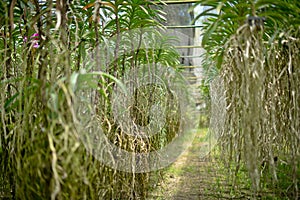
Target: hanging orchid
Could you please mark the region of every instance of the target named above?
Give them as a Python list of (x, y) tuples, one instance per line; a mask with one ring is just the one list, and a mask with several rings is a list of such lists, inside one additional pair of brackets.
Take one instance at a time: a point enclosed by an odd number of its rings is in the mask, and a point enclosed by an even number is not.
[[(37, 33), (35, 33), (30, 36), (30, 41), (29, 42), (33, 43), (33, 48), (39, 48), (39, 41), (38, 43), (39, 39), (39, 34)], [(26, 42), (28, 41), (28, 38), (25, 36), (23, 41)]]

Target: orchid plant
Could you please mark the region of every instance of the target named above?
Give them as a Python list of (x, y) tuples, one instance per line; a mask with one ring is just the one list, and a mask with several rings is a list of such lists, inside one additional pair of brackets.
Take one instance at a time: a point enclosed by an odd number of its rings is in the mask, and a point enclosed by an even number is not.
[(32, 44), (33, 46), (31, 47), (35, 48), (39, 48), (40, 44), (39, 46), (39, 34), (37, 33), (35, 33), (30, 36), (30, 40), (28, 42), (28, 38), (25, 36), (23, 40), (25, 44), (27, 42), (33, 43)]

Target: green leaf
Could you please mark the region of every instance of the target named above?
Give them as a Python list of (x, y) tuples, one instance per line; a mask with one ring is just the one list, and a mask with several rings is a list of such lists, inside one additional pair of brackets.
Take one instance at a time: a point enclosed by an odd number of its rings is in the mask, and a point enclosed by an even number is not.
[(79, 74), (80, 73), (74, 72), (73, 72), (70, 78), (70, 86), (73, 92), (74, 91), (76, 90), (76, 85)]
[(107, 73), (106, 73), (99, 71), (97, 72), (93, 72), (81, 74), (79, 74), (77, 84), (77, 88), (80, 89), (88, 87), (94, 89), (98, 89), (98, 86), (99, 78), (97, 78), (97, 76), (101, 76), (106, 77), (112, 80), (121, 88), (124, 93), (127, 93), (127, 90), (125, 85), (119, 80), (113, 76)]
[(12, 97), (11, 97), (5, 101), (4, 108), (6, 110), (12, 110), (15, 106), (16, 108), (16, 105), (12, 107), (10, 107), (11, 105), (14, 101), (19, 95), (19, 93), (14, 94)]

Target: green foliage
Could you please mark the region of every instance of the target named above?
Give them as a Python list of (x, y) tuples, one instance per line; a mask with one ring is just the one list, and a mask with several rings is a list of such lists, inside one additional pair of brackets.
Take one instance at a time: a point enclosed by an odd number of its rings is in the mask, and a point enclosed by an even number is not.
[[(178, 54), (171, 44), (171, 39), (163, 36), (160, 31), (163, 27), (158, 21), (163, 19), (162, 12), (152, 8), (153, 2), (145, 0), (115, 1), (97, 1), (89, 3), (82, 0), (69, 1), (63, 0), (60, 5), (53, 1), (0, 1), (0, 87), (1, 91), (0, 98), (0, 167), (0, 198), (35, 199), (133, 199), (146, 198), (150, 173), (137, 174), (121, 172), (107, 167), (90, 155), (81, 143), (79, 136), (78, 119), (76, 112), (78, 100), (75, 94), (79, 87), (86, 87), (96, 92), (95, 104), (98, 108), (98, 120), (109, 137), (120, 146), (134, 151), (144, 145), (142, 140), (135, 146), (125, 146), (130, 143), (130, 138), (119, 140), (121, 133), (117, 126), (113, 123), (110, 99), (114, 85), (126, 90), (119, 79), (125, 72), (142, 64), (157, 63), (168, 66), (176, 66), (178, 62)], [(162, 140), (168, 140), (164, 129), (158, 138), (154, 138), (152, 142), (161, 145)], [(92, 81), (92, 77), (99, 77), (99, 81)], [(173, 131), (171, 123), (168, 131)], [(3, 195), (2, 188), (10, 188), (5, 190)], [(35, 47), (36, 41), (40, 47)], [(152, 31), (143, 31), (147, 28)]]
[[(298, 115), (299, 117), (299, 70), (297, 66), (299, 59), (299, 13), (300, 5), (298, 1), (290, 0), (271, 1), (267, 0), (249, 1), (225, 1), (203, 0), (198, 3), (209, 8), (205, 11), (197, 17), (199, 18), (206, 17), (204, 21), (202, 46), (206, 49), (204, 64), (206, 72), (209, 76), (204, 82), (204, 92), (207, 93), (209, 81), (218, 75), (224, 82), (224, 88), (226, 95), (226, 115), (224, 127), (220, 132), (221, 137), (219, 143), (224, 161), (228, 167), (233, 163), (238, 167), (230, 171), (236, 179), (243, 164), (246, 168), (254, 195), (258, 195), (263, 189), (270, 190), (275, 193), (274, 198), (299, 198), (298, 170), (300, 161), (299, 152), (293, 150), (300, 144), (295, 134), (299, 131)], [(281, 169), (273, 160), (276, 155), (287, 163), (286, 167), (291, 169), (292, 173)], [(248, 21), (249, 16), (265, 18), (263, 24), (254, 24)], [(265, 171), (259, 167), (261, 162), (269, 162), (269, 168)], [(210, 75), (209, 71), (217, 71), (218, 73)], [(238, 185), (233, 181), (233, 186)], [(217, 88), (208, 88), (214, 90)]]
[(237, 30), (241, 26), (247, 22), (247, 16), (257, 16), (266, 18), (264, 25), (266, 36), (271, 37), (280, 29), (285, 31), (292, 27), (295, 28), (299, 27), (299, 2), (296, 0), (282, 1), (270, 1), (266, 0), (254, 1), (225, 1), (203, 0), (194, 6), (199, 4), (208, 8), (194, 18), (197, 20), (203, 20), (203, 35), (202, 44), (205, 49), (214, 63), (214, 67), (220, 69), (223, 61), (224, 45)]

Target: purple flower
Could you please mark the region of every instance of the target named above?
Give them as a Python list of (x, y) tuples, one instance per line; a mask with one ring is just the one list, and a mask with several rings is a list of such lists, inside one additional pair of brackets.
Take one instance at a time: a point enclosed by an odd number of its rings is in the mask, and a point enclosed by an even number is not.
[(40, 36), (39, 35), (38, 33), (34, 33), (31, 37), (31, 38), (36, 37)]
[[(30, 42), (34, 43), (33, 44), (33, 48), (38, 48), (39, 46), (38, 39), (39, 41), (39, 34), (37, 33), (33, 33), (35, 34), (32, 34), (30, 38), (31, 38)], [(29, 41), (28, 40), (29, 39), (25, 36), (23, 40), (25, 42)]]
[(39, 46), (38, 42), (34, 42), (33, 48), (39, 48)]

